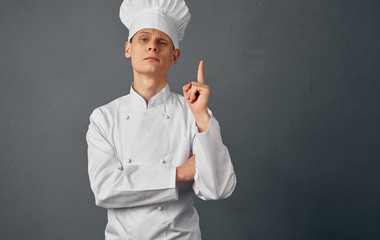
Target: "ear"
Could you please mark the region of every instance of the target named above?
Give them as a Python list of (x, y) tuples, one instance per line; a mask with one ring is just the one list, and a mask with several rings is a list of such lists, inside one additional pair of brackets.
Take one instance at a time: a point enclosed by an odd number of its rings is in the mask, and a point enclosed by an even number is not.
[(178, 49), (174, 49), (172, 54), (172, 58), (171, 65), (175, 65), (180, 55), (180, 50)]
[(131, 58), (131, 53), (130, 55), (131, 47), (131, 43), (127, 41), (125, 44), (125, 57), (127, 58)]

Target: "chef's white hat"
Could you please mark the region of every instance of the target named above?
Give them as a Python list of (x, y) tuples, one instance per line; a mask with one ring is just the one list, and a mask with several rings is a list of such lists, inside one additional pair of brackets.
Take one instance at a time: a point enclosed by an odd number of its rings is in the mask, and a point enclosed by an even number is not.
[(183, 38), (185, 30), (190, 20), (191, 16), (188, 8), (184, 0), (124, 0), (120, 8), (120, 18), (122, 22), (129, 30), (128, 42), (132, 38), (135, 33), (144, 28), (153, 28), (161, 31), (167, 34), (171, 39), (174, 45), (175, 49), (179, 49), (179, 41)]

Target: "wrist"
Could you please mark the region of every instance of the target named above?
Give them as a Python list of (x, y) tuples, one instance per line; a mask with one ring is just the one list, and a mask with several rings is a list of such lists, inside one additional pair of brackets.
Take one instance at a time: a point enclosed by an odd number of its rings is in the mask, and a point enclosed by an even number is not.
[(179, 167), (177, 167), (176, 170), (176, 183), (180, 182), (179, 171)]
[(176, 183), (181, 182), (185, 181), (184, 180), (183, 172), (181, 168), (182, 167), (177, 167), (176, 170)]
[(207, 111), (205, 112), (207, 113), (203, 113), (198, 115), (194, 115), (196, 124), (198, 128), (199, 132), (203, 132), (207, 130), (209, 126), (209, 121), (211, 117)]

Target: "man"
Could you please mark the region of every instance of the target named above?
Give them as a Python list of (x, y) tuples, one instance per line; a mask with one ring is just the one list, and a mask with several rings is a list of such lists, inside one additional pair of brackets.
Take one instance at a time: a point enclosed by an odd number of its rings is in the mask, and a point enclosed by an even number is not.
[(184, 97), (171, 92), (167, 83), (167, 76), (170, 66), (175, 65), (180, 55), (179, 42), (190, 19), (188, 8), (183, 0), (151, 1), (147, 0), (129, 1), (125, 0), (121, 6), (120, 17), (129, 30), (129, 40), (125, 45), (125, 56), (131, 59), (134, 80), (130, 89), (130, 93), (94, 110), (90, 117), (90, 125), (87, 133), (88, 151), (88, 169), (90, 181), (97, 205), (106, 208), (108, 213), (108, 223), (105, 231), (106, 239), (201, 239), (198, 214), (193, 206), (193, 193), (204, 200), (225, 198), (231, 195), (236, 185), (236, 178), (227, 148), (222, 143), (219, 125), (212, 113), (207, 107), (210, 90), (204, 81), (202, 60), (199, 65), (197, 82), (186, 83), (183, 88)]

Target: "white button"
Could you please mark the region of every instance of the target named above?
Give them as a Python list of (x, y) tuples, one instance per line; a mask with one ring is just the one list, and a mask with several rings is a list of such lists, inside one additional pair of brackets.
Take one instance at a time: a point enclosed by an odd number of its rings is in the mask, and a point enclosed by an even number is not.
[(163, 207), (162, 206), (158, 206), (157, 210), (158, 209), (159, 210), (163, 210)]
[(165, 115), (165, 119), (169, 119), (169, 116), (167, 115)]
[(128, 159), (128, 163), (131, 163), (132, 161), (132, 159)]
[(166, 163), (166, 160), (165, 159), (161, 159), (161, 163), (164, 164)]
[(127, 120), (130, 118), (128, 114), (126, 117)]

